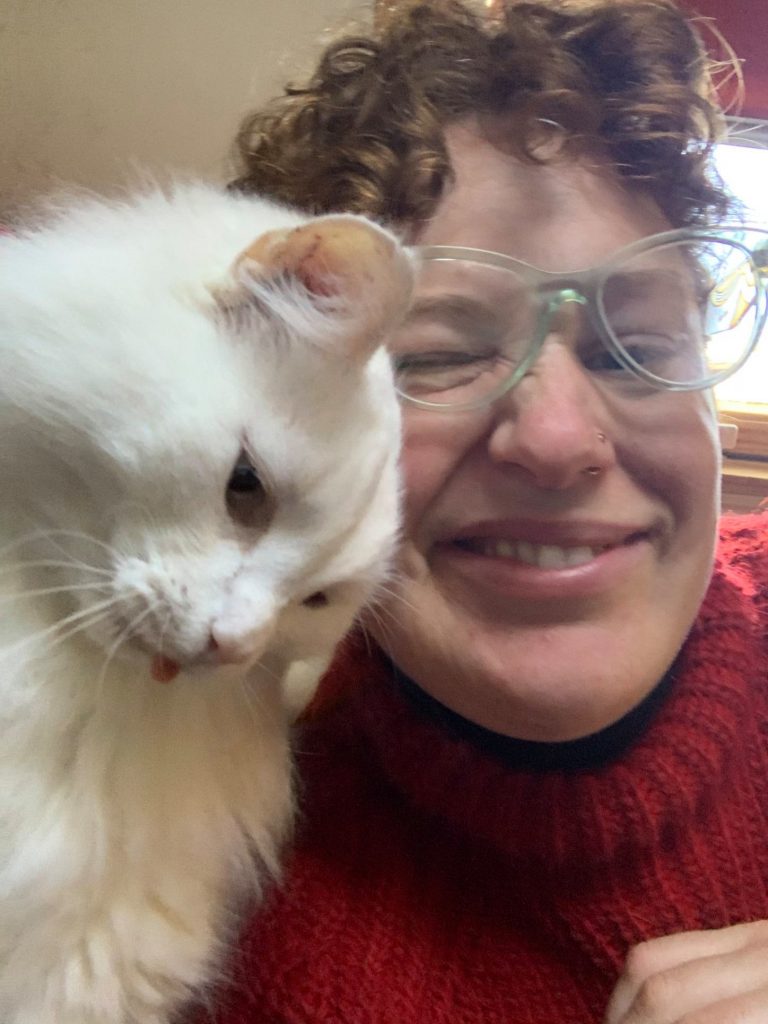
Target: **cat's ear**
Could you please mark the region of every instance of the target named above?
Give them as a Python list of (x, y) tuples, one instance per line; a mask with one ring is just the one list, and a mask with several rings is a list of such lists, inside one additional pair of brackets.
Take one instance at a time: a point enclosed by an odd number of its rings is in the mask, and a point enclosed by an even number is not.
[(263, 286), (270, 283), (289, 285), (288, 306), (296, 296), (296, 284), (314, 309), (330, 322), (328, 335), (334, 347), (345, 356), (365, 361), (381, 343), (385, 334), (398, 325), (407, 309), (413, 285), (413, 259), (390, 233), (362, 218), (350, 215), (329, 215), (312, 220), (294, 229), (270, 231), (256, 239), (236, 260), (233, 275), (241, 287), (263, 297)]

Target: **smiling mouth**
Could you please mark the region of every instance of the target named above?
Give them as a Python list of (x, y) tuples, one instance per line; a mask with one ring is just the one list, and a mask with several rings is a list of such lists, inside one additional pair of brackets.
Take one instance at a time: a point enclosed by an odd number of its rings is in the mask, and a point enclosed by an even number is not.
[(463, 551), (486, 557), (513, 561), (543, 569), (557, 570), (576, 567), (587, 564), (607, 552), (620, 547), (624, 547), (649, 538), (648, 532), (635, 532), (619, 543), (613, 543), (598, 545), (564, 545), (544, 544), (493, 538), (463, 538), (453, 542), (454, 546)]

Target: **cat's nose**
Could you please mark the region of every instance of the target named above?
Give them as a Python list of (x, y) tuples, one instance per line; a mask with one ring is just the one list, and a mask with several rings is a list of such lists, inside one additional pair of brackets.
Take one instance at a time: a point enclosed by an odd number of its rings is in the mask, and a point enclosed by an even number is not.
[(216, 621), (211, 628), (208, 649), (221, 664), (239, 664), (255, 661), (264, 653), (274, 632), (274, 621), (270, 621), (256, 628), (248, 630), (234, 628), (223, 621)]

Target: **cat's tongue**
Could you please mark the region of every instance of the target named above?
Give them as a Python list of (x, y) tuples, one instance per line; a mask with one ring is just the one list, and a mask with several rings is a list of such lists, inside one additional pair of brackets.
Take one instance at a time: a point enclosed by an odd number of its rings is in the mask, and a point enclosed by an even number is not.
[(151, 667), (151, 675), (157, 682), (166, 683), (172, 681), (180, 671), (179, 663), (161, 654), (157, 654), (152, 658)]

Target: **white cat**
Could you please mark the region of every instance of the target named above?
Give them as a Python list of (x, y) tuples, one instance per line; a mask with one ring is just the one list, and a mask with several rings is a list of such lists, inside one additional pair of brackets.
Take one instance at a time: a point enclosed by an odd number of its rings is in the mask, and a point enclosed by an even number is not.
[(273, 872), (293, 815), (289, 733), (280, 679), (293, 658), (326, 656), (387, 571), (397, 529), (399, 413), (383, 336), (408, 305), (412, 274), (408, 257), (391, 236), (357, 217), (309, 218), (265, 202), (191, 184), (118, 204), (87, 201), (59, 214), (52, 223), (0, 239), (0, 1023), (5, 1024), (164, 1024), (196, 987), (211, 978), (240, 904)]

